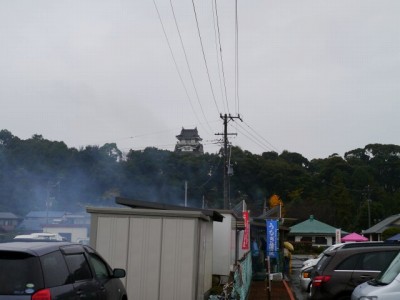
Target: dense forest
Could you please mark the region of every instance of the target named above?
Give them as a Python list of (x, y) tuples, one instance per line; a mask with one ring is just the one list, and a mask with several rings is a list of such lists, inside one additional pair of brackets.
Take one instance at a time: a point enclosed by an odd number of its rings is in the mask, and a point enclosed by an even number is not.
[[(65, 210), (73, 212), (85, 211), (86, 205), (115, 206), (115, 197), (120, 196), (136, 200), (153, 201), (183, 205), (185, 197), (185, 181), (187, 185), (187, 205), (196, 207), (223, 208), (223, 158), (217, 154), (192, 155), (151, 148), (123, 154), (113, 142), (102, 146), (87, 146), (81, 149), (69, 148), (64, 142), (46, 140), (39, 134), (25, 140), (20, 139), (7, 130), (0, 130), (0, 211), (7, 211), (22, 216), (32, 210), (44, 210), (49, 207), (54, 210)], [(394, 145), (371, 144), (348, 152), (342, 157), (334, 153), (329, 158), (308, 160), (298, 153), (284, 151), (280, 154), (271, 151), (256, 155), (236, 147), (231, 148), (231, 164), (234, 172), (230, 178), (230, 205), (234, 205), (242, 200), (246, 200), (254, 215), (262, 213), (264, 201), (274, 194), (279, 195), (285, 205), (286, 217), (303, 221), (313, 214), (318, 220), (348, 231), (365, 229), (388, 216), (400, 212), (400, 146)]]

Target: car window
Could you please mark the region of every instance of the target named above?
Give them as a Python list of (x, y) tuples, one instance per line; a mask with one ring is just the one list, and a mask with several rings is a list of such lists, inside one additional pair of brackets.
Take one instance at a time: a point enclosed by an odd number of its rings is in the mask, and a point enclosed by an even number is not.
[(46, 287), (54, 287), (63, 285), (69, 283), (71, 283), (72, 279), (70, 276), (66, 263), (62, 254), (59, 250), (54, 252), (50, 253), (41, 257), (42, 266), (43, 270), (45, 283)]
[(397, 253), (397, 251), (381, 251), (383, 252), (378, 252), (364, 253), (358, 263), (356, 267), (357, 270), (376, 270), (380, 271), (387, 267), (394, 258)]
[(43, 288), (43, 283), (39, 259), (26, 253), (6, 251), (0, 251), (0, 295), (17, 295), (32, 294), (36, 291)]
[(380, 271), (387, 267), (393, 259), (397, 253), (397, 251), (377, 251), (375, 252), (357, 253), (343, 260), (336, 268), (336, 270), (361, 270)]
[(357, 261), (359, 260), (360, 256), (360, 254), (356, 254), (351, 256), (350, 256), (345, 259), (341, 262), (340, 262), (336, 268), (336, 270), (354, 270), (356, 267)]
[(108, 267), (104, 261), (99, 257), (98, 256), (93, 254), (89, 254), (89, 259), (93, 266), (95, 272), (95, 276), (100, 279), (110, 278), (110, 271)]
[(91, 279), (92, 277), (91, 271), (87, 261), (83, 253), (78, 253), (80, 254), (75, 254), (65, 255), (65, 259), (67, 263), (67, 265), (75, 281), (79, 281)]
[(315, 269), (317, 272), (321, 272), (329, 262), (331, 260), (331, 256), (326, 254), (325, 254), (318, 262), (316, 266), (315, 265)]
[(400, 252), (393, 260), (388, 268), (377, 277), (376, 279), (379, 283), (379, 281), (384, 284), (388, 284), (392, 282), (397, 276), (400, 272)]

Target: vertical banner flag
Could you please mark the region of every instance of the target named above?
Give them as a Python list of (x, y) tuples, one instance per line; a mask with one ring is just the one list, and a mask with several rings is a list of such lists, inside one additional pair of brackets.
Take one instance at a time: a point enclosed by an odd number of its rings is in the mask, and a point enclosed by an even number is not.
[(249, 248), (249, 234), (250, 230), (249, 221), (249, 215), (248, 211), (243, 211), (243, 216), (245, 228), (242, 243), (242, 249), (244, 250), (248, 250)]
[(278, 239), (279, 241), (278, 232), (278, 221), (276, 220), (266, 220), (266, 245), (267, 255), (271, 258), (277, 258), (278, 254)]
[(335, 239), (336, 239), (335, 243), (340, 243), (341, 241), (341, 229), (336, 229), (335, 234)]

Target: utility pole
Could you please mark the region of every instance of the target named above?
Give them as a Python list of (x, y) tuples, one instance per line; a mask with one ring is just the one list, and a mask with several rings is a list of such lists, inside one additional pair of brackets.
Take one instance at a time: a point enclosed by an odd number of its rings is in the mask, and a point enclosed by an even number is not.
[(368, 228), (371, 228), (371, 219), (370, 202), (371, 202), (370, 195), (370, 187), (368, 184), (367, 189), (367, 200), (368, 216)]
[(223, 151), (224, 164), (223, 169), (224, 167), (223, 173), (224, 179), (223, 177), (224, 187), (223, 193), (224, 203), (224, 209), (229, 209), (229, 202), (228, 195), (229, 183), (228, 168), (229, 170), (228, 153), (228, 135), (238, 135), (235, 133), (228, 133), (227, 128), (228, 122), (231, 120), (238, 119), (242, 121), (240, 115), (236, 116), (233, 116), (225, 114), (224, 115), (220, 114), (220, 117), (223, 121), (224, 128), (224, 132), (222, 133), (218, 133), (215, 135), (223, 135), (223, 144), (224, 142)]

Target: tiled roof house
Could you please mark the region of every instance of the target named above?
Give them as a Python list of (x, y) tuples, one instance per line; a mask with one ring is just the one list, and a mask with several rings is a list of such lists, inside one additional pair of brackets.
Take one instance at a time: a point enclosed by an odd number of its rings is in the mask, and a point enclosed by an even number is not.
[(400, 230), (400, 214), (398, 214), (390, 216), (378, 223), (366, 230), (363, 230), (362, 233), (365, 237), (369, 238), (369, 240), (374, 241), (382, 241), (382, 234), (386, 229), (391, 228), (399, 228)]
[[(308, 220), (306, 220), (291, 227), (288, 236), (292, 241), (297, 242), (311, 242), (313, 246), (330, 246), (336, 242), (336, 234), (337, 228), (334, 227), (322, 222), (315, 219), (313, 215), (311, 215)], [(341, 231), (341, 236), (348, 232)]]
[(21, 219), (14, 214), (9, 212), (0, 212), (0, 231), (8, 232), (9, 231), (13, 231), (20, 221)]

